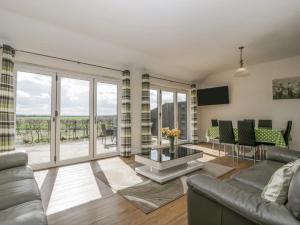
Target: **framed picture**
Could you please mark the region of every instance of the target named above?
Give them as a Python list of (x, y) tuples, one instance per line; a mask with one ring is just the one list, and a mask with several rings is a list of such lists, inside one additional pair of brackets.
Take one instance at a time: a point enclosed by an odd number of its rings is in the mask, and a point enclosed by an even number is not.
[(273, 80), (273, 98), (274, 100), (285, 99), (300, 99), (300, 77), (294, 77), (290, 78), (278, 79)]

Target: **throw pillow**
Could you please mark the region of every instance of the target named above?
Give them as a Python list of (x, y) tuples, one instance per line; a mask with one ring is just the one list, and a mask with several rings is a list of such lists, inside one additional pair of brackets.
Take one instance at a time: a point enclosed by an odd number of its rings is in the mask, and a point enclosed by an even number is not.
[(300, 166), (300, 159), (297, 160), (284, 165), (277, 170), (272, 176), (269, 181), (267, 185), (265, 186), (261, 195), (262, 199), (263, 199), (268, 202), (274, 202), (278, 204), (285, 204), (287, 200), (290, 183), (294, 174), (296, 171)]
[(288, 193), (288, 200), (287, 207), (295, 217), (299, 220), (300, 220), (300, 167), (295, 173), (290, 184), (289, 190)]

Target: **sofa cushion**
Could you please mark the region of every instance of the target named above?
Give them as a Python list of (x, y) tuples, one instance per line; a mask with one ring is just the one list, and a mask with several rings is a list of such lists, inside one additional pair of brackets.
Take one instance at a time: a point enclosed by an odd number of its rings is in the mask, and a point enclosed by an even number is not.
[(47, 219), (45, 213), (44, 215), (42, 204), (40, 200), (36, 200), (27, 202), (8, 208), (4, 210), (0, 211), (0, 217), (1, 225), (47, 225)]
[(300, 220), (300, 168), (298, 168), (298, 169), (295, 173), (291, 181), (288, 193), (288, 200), (287, 207), (291, 212), (294, 216)]
[(262, 191), (275, 171), (283, 165), (282, 163), (268, 160), (257, 163), (255, 166), (248, 169), (244, 170), (237, 174), (232, 177), (232, 179), (236, 180), (245, 184), (261, 190)]
[(239, 189), (247, 192), (250, 193), (260, 196), (261, 192), (261, 190), (256, 188), (243, 183), (232, 179), (225, 182)]
[(297, 160), (284, 165), (274, 172), (268, 183), (263, 190), (261, 197), (265, 200), (269, 202), (275, 202), (278, 204), (285, 204), (288, 198), (288, 194), (290, 183), (294, 174), (299, 167), (300, 169), (300, 159)]
[(24, 179), (33, 179), (34, 177), (32, 169), (28, 166), (19, 166), (21, 167), (16, 167), (4, 170), (0, 170), (0, 185), (3, 184)]
[(41, 199), (39, 190), (37, 185), (34, 179), (25, 179), (23, 180), (15, 181), (0, 185), (0, 210), (8, 208), (18, 204), (21, 204), (25, 202), (35, 200), (39, 200)]

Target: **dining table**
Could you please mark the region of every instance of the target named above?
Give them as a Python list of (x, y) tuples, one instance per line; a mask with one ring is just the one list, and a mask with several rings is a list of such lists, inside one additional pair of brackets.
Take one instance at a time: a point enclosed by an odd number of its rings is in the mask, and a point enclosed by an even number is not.
[[(284, 139), (282, 131), (278, 129), (259, 128), (255, 128), (255, 136), (256, 142), (264, 143), (269, 144), (273, 144), (277, 147), (283, 148), (287, 148), (287, 146)], [(219, 138), (219, 127), (217, 126), (213, 126), (215, 127), (209, 127), (207, 131), (207, 138), (210, 139), (214, 139)], [(238, 140), (238, 130), (237, 128), (233, 128), (235, 139), (237, 142)]]

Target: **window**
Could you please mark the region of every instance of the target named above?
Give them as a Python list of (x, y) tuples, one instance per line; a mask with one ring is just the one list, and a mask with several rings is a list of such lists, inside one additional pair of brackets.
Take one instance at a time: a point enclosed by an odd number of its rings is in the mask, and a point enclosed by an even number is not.
[(179, 140), (187, 140), (187, 111), (188, 113), (187, 106), (187, 94), (183, 93), (177, 93), (177, 120), (178, 128), (179, 128), (181, 132), (179, 138)]
[(161, 128), (167, 127), (171, 129), (176, 128), (180, 129), (181, 133), (178, 139), (178, 143), (188, 140), (188, 103), (187, 101), (188, 97), (187, 92), (179, 91), (168, 90), (163, 88), (155, 88), (150, 89), (150, 100), (151, 120), (152, 128), (151, 126), (152, 142), (153, 146), (161, 145), (165, 145), (169, 144), (169, 140), (167, 138), (161, 137)]
[(107, 156), (113, 156), (118, 154), (119, 132), (119, 103), (120, 93), (119, 89), (120, 81), (104, 78), (58, 73), (47, 71), (42, 73), (40, 68), (26, 67), (23, 68), (17, 72), (16, 87), (16, 149), (27, 151), (29, 158), (29, 164), (35, 168), (39, 169), (58, 164), (60, 165), (85, 161), (89, 159)]

